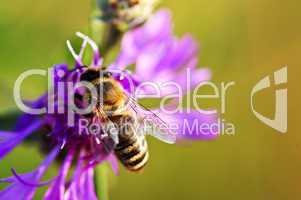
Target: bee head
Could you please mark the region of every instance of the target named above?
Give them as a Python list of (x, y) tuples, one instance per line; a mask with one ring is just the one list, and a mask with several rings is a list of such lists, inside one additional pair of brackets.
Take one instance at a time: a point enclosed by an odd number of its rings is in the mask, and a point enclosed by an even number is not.
[(89, 69), (81, 75), (80, 80), (81, 81), (87, 81), (89, 82), (93, 81), (97, 79), (104, 78), (110, 78), (112, 77), (112, 73), (109, 71), (104, 71), (92, 69)]
[(104, 71), (103, 73), (102, 71), (102, 76), (105, 78), (111, 78), (112, 77), (112, 73), (108, 71)]
[[(96, 88), (95, 88), (98, 94), (97, 99), (101, 102), (106, 106), (104, 109), (111, 110), (113, 110), (119, 106), (120, 102), (123, 102), (124, 97), (123, 92), (123, 90), (121, 86), (113, 77), (112, 79), (112, 72), (105, 70), (89, 69), (81, 75), (80, 80), (81, 81), (91, 82)], [(86, 98), (89, 103), (93, 97), (91, 92), (87, 90)]]
[(122, 90), (118, 84), (114, 79), (109, 79), (99, 82), (97, 85), (98, 88), (97, 88), (100, 93), (99, 95), (103, 100), (105, 104), (109, 105), (113, 105), (120, 101), (120, 97), (121, 99), (123, 94)]

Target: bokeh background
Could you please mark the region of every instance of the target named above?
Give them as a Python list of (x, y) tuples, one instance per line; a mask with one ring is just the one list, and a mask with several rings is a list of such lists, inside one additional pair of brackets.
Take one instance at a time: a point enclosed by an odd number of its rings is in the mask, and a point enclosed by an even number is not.
[[(173, 13), (176, 32), (179, 36), (189, 31), (199, 42), (201, 47), (199, 66), (210, 66), (213, 72), (213, 79), (215, 83), (235, 81), (236, 85), (230, 89), (227, 98), (227, 111), (222, 117), (236, 125), (236, 134), (232, 136), (222, 136), (214, 141), (170, 146), (149, 138), (151, 157), (151, 162), (142, 174), (132, 174), (121, 168), (120, 176), (116, 177), (110, 172), (109, 183), (109, 195), (111, 200), (128, 199), (195, 199), (218, 200), (222, 199), (241, 200), (264, 200), (268, 199), (279, 200), (296, 200), (301, 198), (301, 137), (297, 126), (300, 121), (298, 114), (300, 103), (300, 93), (298, 77), (301, 72), (300, 52), (301, 48), (300, 2), (292, 0), (285, 1), (273, 0), (189, 0), (181, 1), (165, 0), (161, 6), (171, 9)], [(1, 0), (0, 11), (0, 110), (2, 114), (16, 107), (12, 95), (13, 84), (20, 73), (31, 68), (46, 68), (58, 63), (66, 62), (67, 53), (65, 45), (66, 40), (74, 37), (74, 32), (88, 28), (91, 5), (90, 1), (52, 0), (16, 0), (12, 1)], [(288, 64), (289, 78), (288, 133), (282, 134), (264, 125), (252, 113), (250, 107), (250, 90), (260, 79)], [(10, 166), (15, 167), (18, 172), (27, 172), (35, 168), (44, 157), (38, 152), (36, 145), (26, 144), (14, 150), (5, 160), (0, 162), (0, 177), (10, 176)], [(256, 96), (256, 109), (267, 116), (273, 117), (275, 104), (274, 87)], [(35, 98), (45, 90), (47, 81), (42, 78), (32, 78), (23, 85), (24, 97), (31, 99)], [(212, 99), (206, 106), (219, 107), (221, 102)], [(57, 167), (53, 166), (47, 175), (49, 177), (54, 174)], [(38, 190), (36, 199), (40, 199), (44, 188)], [(0, 189), (5, 186), (0, 184)]]

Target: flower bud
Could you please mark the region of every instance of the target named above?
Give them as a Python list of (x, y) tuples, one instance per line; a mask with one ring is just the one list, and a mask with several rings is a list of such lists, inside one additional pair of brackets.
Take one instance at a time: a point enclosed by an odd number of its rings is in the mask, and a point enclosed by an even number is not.
[(137, 26), (143, 23), (151, 14), (158, 0), (97, 0), (97, 4), (101, 11), (101, 15), (100, 18), (107, 23), (111, 24), (121, 31), (127, 30)]

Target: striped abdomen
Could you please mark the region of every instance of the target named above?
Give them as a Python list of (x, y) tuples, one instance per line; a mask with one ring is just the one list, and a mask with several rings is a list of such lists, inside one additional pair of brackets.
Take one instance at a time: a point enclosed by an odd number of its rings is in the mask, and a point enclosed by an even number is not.
[(119, 128), (119, 142), (116, 146), (115, 149), (115, 153), (118, 158), (121, 162), (128, 170), (133, 171), (139, 171), (144, 168), (144, 167), (147, 163), (148, 159), (148, 153), (147, 144), (145, 139), (144, 136), (141, 136), (135, 133), (137, 131), (132, 127), (133, 128), (129, 127), (131, 125), (131, 121), (134, 123), (131, 119), (131, 117), (127, 115), (128, 116), (122, 116), (123, 119), (128, 118), (124, 121), (127, 121), (126, 125)]

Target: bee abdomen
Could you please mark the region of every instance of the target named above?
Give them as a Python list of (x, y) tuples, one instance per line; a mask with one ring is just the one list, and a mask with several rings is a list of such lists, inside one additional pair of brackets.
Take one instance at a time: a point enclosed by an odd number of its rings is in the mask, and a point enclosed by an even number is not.
[(139, 158), (141, 159), (138, 159), (138, 160), (128, 164), (127, 166), (127, 170), (128, 169), (131, 171), (137, 171), (137, 172), (143, 169), (147, 163), (148, 161), (148, 157), (149, 155), (147, 151), (143, 154), (144, 155)]
[(121, 162), (128, 170), (133, 171), (139, 171), (147, 164), (148, 158), (148, 154), (146, 141), (142, 141), (137, 138), (136, 137), (136, 141), (130, 145), (124, 145), (122, 149), (121, 147), (115, 149), (115, 152), (117, 156)]

